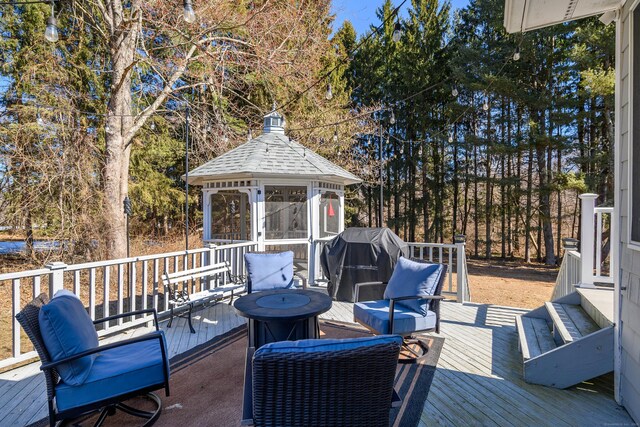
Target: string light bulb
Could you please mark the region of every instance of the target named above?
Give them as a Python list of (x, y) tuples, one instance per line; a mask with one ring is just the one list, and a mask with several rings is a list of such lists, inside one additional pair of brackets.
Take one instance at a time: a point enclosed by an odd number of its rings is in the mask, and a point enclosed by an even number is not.
[(51, 14), (48, 18), (46, 22), (45, 37), (46, 40), (53, 43), (57, 42), (59, 38), (59, 34), (57, 26), (57, 21), (54, 14), (54, 3), (52, 0), (51, 5)]
[(332, 88), (330, 82), (327, 86), (327, 88), (326, 92), (325, 97), (327, 100), (331, 100), (333, 97)]
[(333, 138), (333, 142), (336, 143), (338, 142), (338, 135), (337, 126), (334, 132)]
[(395, 113), (394, 115), (394, 111), (392, 108), (389, 121), (391, 125), (394, 125), (396, 122)]
[(521, 56), (520, 51), (520, 47), (518, 46), (517, 45), (516, 50), (513, 55), (513, 60), (515, 61), (519, 61)]
[(484, 111), (488, 111), (489, 109), (489, 104), (488, 97), (485, 97), (484, 103), (482, 107)]
[(402, 36), (402, 29), (401, 25), (399, 21), (398, 20), (395, 24), (394, 29), (392, 36), (392, 40), (395, 42), (399, 42)]
[(457, 97), (459, 93), (456, 86), (453, 86), (452, 91), (451, 89), (451, 93), (453, 97)]
[(183, 15), (184, 19), (187, 23), (191, 23), (195, 22), (196, 18), (196, 15), (194, 9), (193, 10), (192, 0), (184, 0), (183, 5)]
[(450, 134), (448, 138), (448, 142), (451, 143), (453, 143), (454, 139), (452, 134)]
[(248, 129), (247, 140), (250, 141), (253, 139), (252, 134), (252, 132), (250, 128)]

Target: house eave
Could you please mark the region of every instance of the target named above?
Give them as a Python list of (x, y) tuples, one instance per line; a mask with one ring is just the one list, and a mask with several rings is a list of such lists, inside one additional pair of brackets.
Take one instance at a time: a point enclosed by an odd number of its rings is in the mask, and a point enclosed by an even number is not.
[(607, 12), (619, 9), (624, 2), (617, 0), (505, 0), (504, 17), (504, 25), (507, 32), (512, 33), (525, 32), (593, 16), (597, 16)]

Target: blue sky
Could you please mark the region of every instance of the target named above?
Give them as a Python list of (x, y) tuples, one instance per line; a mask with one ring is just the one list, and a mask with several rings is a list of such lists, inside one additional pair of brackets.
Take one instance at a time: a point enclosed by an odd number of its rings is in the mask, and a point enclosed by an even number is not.
[[(379, 22), (375, 13), (377, 8), (381, 6), (385, 0), (332, 0), (332, 12), (336, 15), (336, 19), (334, 23), (334, 31), (339, 28), (344, 20), (349, 20), (353, 24), (358, 35), (359, 36), (368, 30), (371, 24), (379, 25)], [(469, 0), (451, 0), (453, 9), (464, 8), (469, 2)], [(403, 7), (406, 16), (406, 9), (411, 2), (407, 1)], [(402, 0), (393, 0), (393, 4), (400, 4)]]

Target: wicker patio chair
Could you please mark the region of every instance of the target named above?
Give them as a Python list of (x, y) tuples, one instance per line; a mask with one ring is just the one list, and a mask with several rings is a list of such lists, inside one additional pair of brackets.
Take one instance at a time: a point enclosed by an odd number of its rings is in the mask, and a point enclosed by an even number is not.
[(243, 424), (248, 425), (277, 427), (294, 426), (336, 426), (365, 427), (388, 426), (391, 407), (401, 404), (393, 389), (393, 385), (402, 341), (399, 336), (377, 336), (375, 337), (333, 340), (308, 340), (276, 342), (263, 346), (255, 352), (250, 348), (247, 355), (247, 370), (245, 374), (245, 398), (243, 408)]
[[(101, 411), (95, 426), (100, 426), (108, 415), (113, 415), (117, 409), (145, 420), (144, 426), (151, 426), (160, 415), (162, 407), (160, 399), (152, 391), (164, 388), (167, 396), (169, 395), (169, 370), (167, 350), (163, 332), (158, 329), (157, 316), (154, 309), (141, 310), (107, 317), (94, 322), (94, 325), (123, 317), (150, 314), (154, 316), (156, 331), (137, 337), (99, 346), (53, 361), (42, 334), (39, 317), (42, 307), (49, 303), (49, 297), (43, 293), (30, 302), (16, 316), (35, 348), (42, 363), (40, 368), (44, 374), (46, 384), (50, 426), (96, 411)], [(79, 360), (98, 354), (85, 379), (76, 385), (65, 383), (60, 374), (62, 368)], [(121, 402), (136, 396), (141, 396), (154, 403), (155, 409), (151, 411), (142, 411)], [(72, 324), (84, 321), (83, 316), (74, 316)], [(86, 320), (90, 325), (91, 320), (86, 314)], [(112, 366), (114, 361), (118, 363), (117, 367)], [(85, 310), (81, 305), (79, 310)], [(126, 377), (126, 383), (121, 381)]]

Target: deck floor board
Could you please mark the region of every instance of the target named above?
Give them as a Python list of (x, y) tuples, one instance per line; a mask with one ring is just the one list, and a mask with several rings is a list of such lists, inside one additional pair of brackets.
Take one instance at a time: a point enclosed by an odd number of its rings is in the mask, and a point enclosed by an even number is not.
[[(445, 425), (540, 425), (559, 426), (600, 425), (616, 423), (632, 424), (631, 417), (613, 400), (611, 375), (565, 390), (527, 384), (522, 379), (522, 361), (517, 349), (517, 335), (514, 324), (514, 316), (527, 311), (522, 309), (479, 304), (459, 304), (445, 301), (442, 305), (441, 335), (445, 341), (428, 397), (422, 409), (419, 426)], [(47, 416), (47, 409), (43, 375), (39, 371), (39, 362), (0, 374), (0, 426), (26, 425)], [(197, 334), (190, 334), (186, 319), (176, 318), (171, 329), (166, 329), (166, 321), (160, 323), (166, 334), (170, 357), (175, 356), (245, 323), (245, 319), (236, 315), (235, 310), (224, 302), (206, 307), (194, 312), (192, 321)], [(341, 322), (353, 322), (352, 303), (334, 302), (332, 309), (320, 317)], [(151, 329), (147, 327), (141, 327), (131, 331), (126, 331), (108, 340), (134, 337)]]

